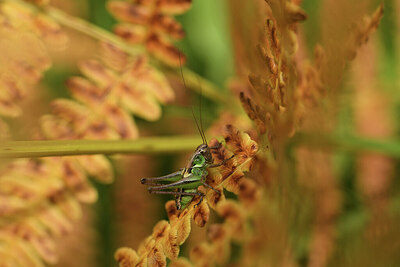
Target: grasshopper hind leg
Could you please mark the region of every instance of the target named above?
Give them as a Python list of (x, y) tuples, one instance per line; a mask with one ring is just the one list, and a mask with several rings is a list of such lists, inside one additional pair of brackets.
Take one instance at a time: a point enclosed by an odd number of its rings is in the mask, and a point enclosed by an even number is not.
[(141, 181), (142, 184), (151, 184), (155, 182), (155, 181), (170, 180), (172, 181), (177, 180), (181, 178), (181, 174), (183, 169), (181, 169), (175, 172), (164, 176), (151, 178), (142, 178)]

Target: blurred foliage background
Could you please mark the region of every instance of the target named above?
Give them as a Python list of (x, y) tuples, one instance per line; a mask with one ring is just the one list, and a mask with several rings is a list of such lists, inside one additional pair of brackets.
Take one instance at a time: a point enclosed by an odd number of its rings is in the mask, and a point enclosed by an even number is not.
[[(96, 183), (96, 187), (99, 192), (99, 201), (92, 207), (86, 207), (88, 216), (81, 229), (76, 229), (79, 233), (88, 231), (93, 223), (96, 230), (90, 235), (72, 235), (67, 237), (64, 253), (56, 266), (69, 266), (81, 256), (80, 262), (85, 262), (85, 266), (115, 266), (114, 254), (117, 248), (122, 246), (137, 247), (139, 243), (151, 230), (155, 221), (166, 218), (163, 203), (171, 198), (167, 196), (160, 196), (152, 197), (140, 183), (140, 178), (147, 176), (160, 176), (174, 171), (182, 167), (188, 155), (169, 154), (157, 156), (134, 156), (129, 159), (126, 164), (116, 165), (118, 181), (110, 186)], [(186, 32), (186, 37), (176, 45), (187, 55), (187, 67), (216, 84), (223, 92), (227, 93), (226, 83), (228, 79), (234, 75), (234, 59), (231, 42), (227, 4), (225, 1), (202, 0), (193, 2), (190, 10), (176, 19), (182, 24)], [(142, 135), (152, 136), (185, 133), (198, 134), (192, 115), (192, 108), (198, 118), (200, 101), (202, 106), (202, 118), (205, 127), (209, 126), (219, 113), (218, 106), (215, 102), (183, 88), (177, 92), (177, 100), (163, 108), (163, 116), (158, 122), (152, 122), (136, 119)], [(73, 37), (68, 51), (53, 55), (56, 59), (52, 68), (46, 73), (42, 83), (46, 85), (50, 97), (68, 97), (67, 89), (63, 85), (68, 77), (79, 73), (75, 62), (82, 60), (95, 57), (96, 41), (71, 30), (67, 30)], [(80, 17), (107, 30), (111, 30), (116, 21), (106, 9), (106, 0), (76, 0), (72, 1), (52, 1), (53, 5), (69, 13)], [(138, 210), (145, 210), (145, 214), (137, 214)], [(79, 241), (79, 247), (75, 247), (77, 237)], [(125, 167), (131, 163), (133, 168)]]
[[(336, 251), (330, 262), (331, 266), (395, 266), (400, 263), (399, 243), (400, 231), (395, 229), (400, 213), (400, 160), (383, 156), (369, 155), (361, 156), (357, 153), (334, 151), (334, 172), (337, 178), (338, 191), (342, 198), (342, 207), (338, 216)], [(113, 255), (117, 248), (123, 246), (136, 247), (151, 230), (155, 221), (166, 218), (163, 204), (169, 197), (149, 195), (139, 181), (141, 177), (162, 175), (176, 170), (184, 164), (187, 155), (170, 154), (157, 156), (136, 156), (115, 160), (116, 182), (111, 185), (96, 184), (99, 194), (99, 201), (92, 207), (85, 207), (85, 216), (73, 234), (59, 242), (61, 258), (57, 266), (116, 266)], [(400, 71), (399, 56), (400, 4), (395, 0), (384, 0), (385, 12), (377, 32), (373, 34), (367, 45), (362, 48), (344, 76), (341, 86), (345, 88), (340, 96), (339, 117), (335, 132), (342, 134), (362, 135), (379, 139), (391, 139), (400, 140)], [(230, 15), (229, 0), (194, 0), (191, 10), (178, 18), (188, 35), (178, 45), (188, 57), (187, 67), (216, 84), (223, 93), (228, 93), (227, 83), (236, 73), (234, 46), (231, 33), (236, 30), (231, 27), (231, 21), (237, 19)], [(45, 98), (65, 97), (69, 96), (63, 82), (70, 76), (78, 73), (75, 62), (94, 57), (96, 41), (68, 29), (72, 42), (67, 51), (54, 52), (54, 65), (45, 75), (43, 83), (47, 89)], [(182, 88), (177, 90), (176, 102), (163, 108), (163, 117), (155, 123), (137, 119), (142, 136), (149, 136), (191, 133), (196, 134), (197, 130), (191, 114), (192, 106), (197, 114), (201, 96)], [(321, 18), (327, 11), (323, 3), (333, 1), (304, 0), (301, 4), (309, 18), (300, 25), (301, 38), (300, 43), (306, 47), (302, 52), (312, 56), (315, 44), (330, 41), (323, 36)], [(53, 0), (52, 4), (69, 13), (87, 20), (109, 31), (116, 22), (105, 9), (106, 0), (76, 0), (72, 1)], [(299, 239), (295, 254), (300, 266), (308, 266), (309, 260), (308, 256), (311, 222), (303, 218), (292, 221), (303, 225), (294, 225), (293, 239)], [(209, 126), (221, 111), (219, 105), (213, 100), (201, 98), (202, 114), (205, 126)], [(369, 239), (374, 240), (374, 235), (383, 232), (385, 237), (374, 243), (363, 243), (365, 227), (371, 227)], [(377, 218), (376, 227), (369, 224), (379, 209), (387, 209), (390, 220), (383, 217)], [(306, 218), (312, 207), (300, 196), (295, 206), (305, 205), (303, 214)], [(188, 243), (197, 242), (204, 233), (204, 229), (195, 229)], [(379, 5), (380, 1), (369, 1), (367, 5), (371, 11)], [(29, 124), (20, 128), (21, 132), (15, 135), (24, 137), (24, 128), (30, 128)], [(232, 248), (240, 254), (240, 247)], [(362, 181), (359, 177), (363, 175), (367, 177)], [(365, 260), (353, 262), (353, 258)], [(371, 260), (376, 260), (379, 264), (375, 265)], [(363, 6), (365, 1), (357, 1)], [(41, 111), (35, 111), (39, 116)]]

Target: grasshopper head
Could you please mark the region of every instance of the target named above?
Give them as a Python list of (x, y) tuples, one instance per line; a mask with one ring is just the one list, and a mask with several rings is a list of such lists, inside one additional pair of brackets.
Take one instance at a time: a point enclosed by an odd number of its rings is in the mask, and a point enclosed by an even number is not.
[(206, 162), (206, 163), (211, 164), (213, 163), (213, 159), (212, 156), (211, 151), (207, 144), (202, 144), (198, 146), (195, 153), (199, 153), (200, 154), (205, 158)]

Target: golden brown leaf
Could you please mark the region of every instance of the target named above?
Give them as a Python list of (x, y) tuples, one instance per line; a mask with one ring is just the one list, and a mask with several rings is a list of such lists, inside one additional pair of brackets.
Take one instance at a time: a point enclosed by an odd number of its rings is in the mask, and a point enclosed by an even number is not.
[(127, 109), (131, 112), (139, 116), (152, 121), (156, 120), (160, 117), (161, 113), (160, 107), (153, 96), (148, 92), (145, 91), (140, 88), (138, 88), (133, 84), (123, 83), (119, 85), (118, 92), (121, 98), (121, 104)]
[(301, 9), (298, 5), (293, 3), (294, 2), (286, 1), (285, 9), (286, 15), (285, 13), (286, 19), (288, 24), (291, 24), (303, 21), (307, 19), (307, 16), (304, 10)]
[[(141, 259), (142, 257), (142, 256), (147, 254), (154, 246), (155, 245), (155, 241), (152, 236), (149, 236), (143, 240), (139, 245), (138, 249), (137, 250), (138, 256), (139, 254)], [(146, 256), (145, 258), (147, 258)]]
[(170, 200), (165, 203), (165, 208), (170, 222), (173, 222), (178, 219), (178, 210), (176, 209), (176, 205), (174, 200)]
[(0, 95), (0, 115), (10, 117), (17, 117), (21, 115), (22, 113), (22, 111), (20, 107), (19, 107), (6, 97)]
[(52, 203), (53, 204), (58, 206), (62, 212), (64, 214), (71, 220), (76, 220), (82, 217), (82, 210), (80, 204), (75, 196), (67, 192), (60, 192), (60, 193), (53, 195), (49, 196), (49, 198)]
[(80, 133), (85, 132), (91, 122), (91, 119), (93, 119), (93, 115), (88, 108), (75, 102), (75, 101), (63, 99), (56, 99), (51, 104), (53, 113), (59, 117), (72, 124), (73, 128), (76, 133)]
[(210, 211), (208, 205), (204, 199), (196, 208), (195, 206), (194, 211), (193, 218), (196, 224), (200, 227), (204, 227), (207, 222), (208, 222), (209, 216)]
[(142, 257), (138, 263), (137, 262), (136, 267), (145, 267), (149, 266), (148, 263), (148, 258), (146, 257)]
[(178, 235), (178, 230), (176, 227), (172, 228), (170, 226), (170, 229), (167, 237), (163, 239), (162, 243), (164, 254), (170, 259), (175, 259), (178, 257), (180, 249), (177, 241)]
[(1, 192), (8, 195), (13, 195), (26, 200), (32, 201), (36, 199), (40, 198), (42, 191), (41, 184), (32, 182), (33, 181), (29, 177), (23, 176), (20, 177), (14, 173), (10, 173), (2, 176), (0, 180)]
[(232, 174), (228, 175), (230, 176), (224, 180), (222, 184), (227, 190), (236, 194), (239, 194), (240, 189), (240, 185), (239, 185), (244, 176), (243, 172), (239, 170), (235, 170)]
[(33, 20), (35, 27), (39, 32), (40, 36), (42, 37), (44, 41), (52, 47), (59, 49), (65, 49), (68, 44), (69, 39), (67, 35), (63, 32), (59, 24), (47, 16), (41, 14), (36, 16)]
[(191, 231), (191, 216), (187, 209), (186, 209), (179, 215), (179, 219), (174, 223), (173, 227), (176, 227), (177, 231), (177, 244), (180, 245), (184, 243), (188, 237)]
[(100, 44), (101, 50), (102, 60), (106, 66), (118, 72), (122, 72), (125, 69), (129, 62), (129, 55), (124, 51), (123, 51), (114, 45), (110, 43), (106, 42), (101, 42)]
[(200, 244), (195, 246), (190, 252), (190, 260), (196, 264), (196, 266), (210, 266), (213, 261), (213, 257), (212, 249), (210, 245), (206, 243), (202, 243)]
[(242, 211), (236, 202), (232, 200), (226, 200), (218, 205), (217, 207), (217, 211), (225, 220), (230, 221), (241, 221), (241, 219), (243, 216)]
[(375, 31), (379, 25), (380, 21), (383, 16), (383, 3), (381, 3), (371, 16), (364, 16), (363, 21), (358, 23), (350, 41), (349, 47), (347, 49), (347, 53), (348, 60), (352, 60), (355, 58), (357, 50), (360, 46), (366, 43), (371, 33)]
[(21, 237), (28, 242), (43, 259), (48, 263), (53, 264), (57, 261), (57, 257), (55, 253), (55, 246), (54, 241), (50, 238), (49, 234), (43, 226), (36, 219), (31, 219), (20, 225), (15, 225), (13, 230), (12, 230), (15, 235)]
[(256, 183), (253, 180), (246, 178), (240, 180), (239, 185), (239, 199), (245, 206), (249, 208), (251, 207), (260, 200), (260, 192), (259, 188)]
[(139, 135), (137, 127), (133, 120), (131, 116), (121, 108), (115, 105), (106, 105), (104, 108), (105, 118), (108, 125), (119, 134), (120, 138), (127, 139), (136, 139)]
[(116, 79), (116, 75), (112, 71), (108, 69), (102, 64), (96, 60), (88, 60), (79, 64), (79, 68), (83, 74), (95, 82), (98, 86), (103, 87), (102, 91), (108, 90), (106, 87), (112, 86)]
[(156, 241), (156, 242), (160, 240), (158, 239), (164, 239), (169, 233), (171, 227), (170, 226), (168, 222), (164, 220), (160, 221), (154, 226), (152, 236)]
[(172, 261), (171, 262), (169, 265), (171, 267), (190, 267), (194, 266), (185, 258), (181, 257), (177, 259)]
[(120, 137), (118, 133), (113, 129), (102, 119), (98, 118), (95, 122), (94, 120), (83, 133), (81, 133), (80, 139), (99, 139), (97, 140), (106, 139), (111, 140), (116, 139), (120, 139)]
[(0, 216), (8, 216), (21, 210), (27, 206), (27, 201), (15, 196), (10, 195), (12, 196), (7, 195), (7, 196), (0, 195)]
[(17, 264), (16, 266), (39, 267), (44, 267), (43, 263), (34, 249), (27, 241), (23, 240), (16, 240), (14, 236), (10, 235), (11, 234), (0, 233), (0, 237), (1, 243), (5, 244), (5, 249), (9, 249), (6, 252)]
[[(240, 100), (245, 111), (251, 120), (253, 120), (256, 125), (257, 129), (260, 134), (264, 134), (267, 130), (266, 121), (265, 111), (262, 111), (259, 106), (254, 103), (253, 102), (250, 98), (246, 97), (242, 91), (240, 94)], [(252, 82), (253, 86), (255, 85)]]
[(107, 102), (107, 97), (109, 96), (111, 87), (102, 87), (94, 85), (93, 83), (84, 78), (80, 77), (72, 77), (67, 80), (66, 84), (69, 89), (74, 97), (74, 98), (90, 107), (95, 108), (101, 108), (101, 105), (105, 102)]
[(46, 138), (51, 140), (58, 139), (62, 140), (63, 139), (75, 139), (77, 136), (73, 129), (71, 124), (65, 120), (53, 115), (45, 115), (41, 117), (40, 121), (40, 125), (42, 132)]
[(166, 265), (166, 258), (164, 254), (160, 245), (158, 244), (156, 244), (153, 248), (148, 255), (147, 260), (147, 262), (148, 266), (163, 267), (167, 266)]
[(114, 28), (114, 32), (119, 36), (128, 42), (128, 43), (135, 44), (143, 43), (145, 40), (147, 36), (147, 30), (145, 26), (139, 25), (134, 25), (126, 23), (119, 23), (121, 24), (117, 24)]
[[(227, 125), (226, 132), (224, 136), (226, 142), (227, 148), (235, 154), (236, 164), (240, 165), (250, 161), (256, 154), (258, 150), (258, 146), (256, 142), (252, 140), (248, 134), (241, 132), (237, 129), (231, 125)], [(250, 165), (242, 166), (240, 168), (244, 171), (249, 169)]]
[(124, 83), (128, 84), (137, 89), (149, 93), (159, 101), (162, 103), (165, 103), (174, 99), (174, 92), (170, 86), (168, 81), (162, 73), (153, 68), (147, 63), (147, 59), (141, 56), (136, 59), (125, 71), (122, 76)]
[(146, 46), (149, 52), (153, 54), (156, 58), (172, 66), (180, 66), (180, 64), (185, 64), (186, 60), (186, 57), (166, 39), (154, 34), (149, 36), (146, 42)]
[(76, 196), (81, 202), (92, 203), (97, 200), (97, 192), (89, 183), (86, 178), (85, 172), (82, 168), (74, 158), (63, 158), (62, 163), (63, 170), (62, 176), (65, 181), (66, 185), (73, 191)]
[(79, 161), (81, 165), (89, 175), (97, 179), (103, 183), (109, 183), (113, 182), (114, 178), (113, 169), (111, 164), (109, 160), (103, 155), (87, 155), (83, 156), (79, 156), (75, 158)]
[(161, 12), (167, 14), (180, 14), (185, 12), (190, 8), (192, 0), (162, 0), (158, 2), (158, 6), (159, 6)]
[(120, 267), (135, 267), (139, 260), (139, 258), (136, 252), (133, 250), (129, 248), (125, 247), (121, 247), (115, 252), (114, 257), (118, 262)]
[(106, 4), (108, 9), (117, 19), (135, 24), (146, 24), (150, 18), (151, 14), (151, 10), (147, 7), (143, 5), (140, 5), (123, 1), (110, 1)]
[(55, 236), (66, 235), (66, 234), (71, 232), (72, 228), (73, 227), (71, 223), (61, 211), (58, 207), (49, 205), (46, 205), (44, 209), (40, 211), (37, 215), (38, 220)]
[(180, 39), (184, 37), (185, 33), (181, 25), (174, 19), (172, 17), (161, 14), (159, 14), (154, 17), (153, 16), (152, 25), (155, 31), (160, 34), (169, 36), (176, 39)]
[(0, 90), (2, 93), (1, 95), (6, 97), (11, 100), (16, 101), (22, 100), (26, 95), (27, 93), (27, 88), (23, 81), (20, 79), (14, 74), (8, 73), (6, 71), (1, 74), (0, 79)]
[(217, 207), (217, 211), (221, 217), (223, 217), (228, 225), (231, 227), (232, 235), (236, 237), (237, 238), (242, 238), (244, 234), (244, 224), (245, 212), (244, 207), (239, 204), (239, 203), (232, 200), (228, 200), (219, 204)]
[(228, 231), (228, 230), (225, 224), (214, 224), (209, 227), (208, 232), (208, 236), (214, 248), (214, 255), (216, 255), (216, 260), (219, 265), (226, 265), (230, 255), (230, 243), (229, 239), (230, 237)]

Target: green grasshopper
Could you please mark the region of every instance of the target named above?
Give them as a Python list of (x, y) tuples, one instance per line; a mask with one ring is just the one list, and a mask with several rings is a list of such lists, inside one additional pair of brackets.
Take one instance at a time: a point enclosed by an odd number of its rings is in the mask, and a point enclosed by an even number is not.
[(176, 208), (179, 210), (183, 209), (189, 205), (195, 196), (200, 196), (200, 201), (195, 205), (199, 205), (202, 201), (205, 195), (197, 189), (201, 184), (220, 194), (218, 190), (206, 183), (206, 178), (208, 174), (207, 169), (221, 166), (227, 161), (233, 157), (228, 158), (217, 164), (213, 164), (213, 159), (211, 154), (211, 150), (220, 148), (217, 146), (209, 147), (207, 144), (206, 138), (203, 131), (198, 126), (197, 121), (195, 121), (203, 141), (203, 143), (197, 147), (195, 151), (188, 161), (186, 167), (168, 175), (152, 178), (141, 178), (141, 184), (151, 185), (146, 189), (152, 194), (167, 194), (174, 195), (175, 197)]
[[(204, 133), (201, 116), (201, 101), (200, 103), (200, 122), (201, 128), (200, 128), (192, 109), (193, 116), (198, 130), (201, 136), (203, 143), (197, 147), (195, 151), (189, 159), (185, 167), (173, 173), (164, 176), (151, 178), (142, 178), (141, 183), (150, 186), (146, 189), (152, 194), (167, 194), (174, 195), (177, 211), (186, 208), (192, 201), (194, 197), (198, 196), (200, 199), (196, 206), (201, 203), (205, 195), (197, 189), (201, 184), (220, 194), (218, 190), (206, 183), (206, 178), (208, 174), (207, 169), (221, 166), (227, 161), (233, 157), (233, 156), (217, 164), (213, 164), (213, 159), (211, 153), (211, 149), (218, 149), (220, 145), (211, 147), (208, 146), (206, 137)], [(181, 59), (179, 53), (180, 69), (183, 83), (186, 88), (186, 85), (182, 70)]]

